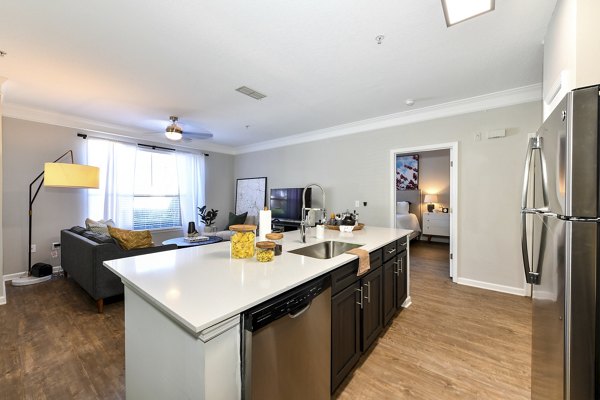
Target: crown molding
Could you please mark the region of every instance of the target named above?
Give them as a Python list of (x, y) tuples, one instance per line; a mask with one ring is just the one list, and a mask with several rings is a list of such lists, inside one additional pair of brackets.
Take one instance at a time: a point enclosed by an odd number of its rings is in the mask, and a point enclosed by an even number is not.
[[(244, 146), (233, 147), (204, 142), (201, 146), (201, 150), (218, 152), (225, 154), (234, 155), (266, 150), (342, 136), (391, 127), (405, 125), (425, 121), (525, 103), (542, 100), (542, 83), (488, 94), (408, 111), (396, 113), (312, 131)], [(20, 105), (8, 103), (3, 103), (3, 116), (35, 122), (45, 123), (100, 133), (104, 135), (129, 138), (139, 140), (148, 140), (141, 136), (143, 132), (122, 126), (73, 116), (65, 114), (46, 111)], [(182, 146), (186, 148), (200, 150), (194, 147)], [(2, 82), (3, 77), (0, 77), (0, 89)]]
[[(139, 130), (135, 130), (124, 126), (97, 121), (60, 113), (47, 111), (11, 103), (3, 103), (2, 116), (34, 122), (43, 123), (98, 133), (105, 137), (126, 138), (143, 141), (148, 141), (147, 137), (142, 136), (145, 132)], [(186, 148), (196, 150), (210, 151), (233, 155), (235, 151), (234, 147), (220, 145), (203, 141), (199, 148), (177, 144), (177, 147)], [(159, 145), (163, 145), (167, 144), (173, 146), (173, 143), (167, 142), (153, 142)]]
[(432, 106), (363, 120), (328, 128), (311, 131), (278, 139), (271, 140), (245, 146), (235, 147), (236, 154), (241, 154), (265, 150), (315, 141), (380, 129), (464, 114), (542, 100), (542, 83), (531, 85), (450, 102)]

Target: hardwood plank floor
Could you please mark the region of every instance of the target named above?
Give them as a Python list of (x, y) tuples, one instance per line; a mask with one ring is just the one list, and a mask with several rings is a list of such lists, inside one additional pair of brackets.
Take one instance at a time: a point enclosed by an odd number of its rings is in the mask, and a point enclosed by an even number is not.
[(448, 276), (448, 246), (443, 244), (411, 243), (411, 289), (412, 305), (397, 316), (384, 334), (333, 397), (339, 399), (530, 399), (531, 304), (530, 299), (454, 284)]
[(104, 314), (97, 314), (96, 303), (74, 282), (60, 277), (49, 282), (31, 286), (17, 287), (6, 285), (8, 303), (0, 308), (0, 399), (124, 399), (124, 309), (122, 301), (105, 304)]
[[(530, 387), (530, 303), (528, 299), (453, 284), (448, 278), (448, 245), (418, 244), (411, 247), (411, 293), (413, 304), (397, 316), (388, 329), (334, 396), (343, 399), (528, 399)], [(0, 399), (124, 399), (124, 309), (122, 301), (106, 303), (103, 314), (97, 314), (95, 302), (73, 281), (59, 278), (48, 283), (26, 287), (7, 286), (8, 305), (0, 306)]]

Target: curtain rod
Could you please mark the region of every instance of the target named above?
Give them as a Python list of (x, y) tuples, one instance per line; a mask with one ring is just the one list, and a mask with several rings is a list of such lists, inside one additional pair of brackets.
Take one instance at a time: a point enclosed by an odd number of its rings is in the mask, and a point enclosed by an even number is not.
[[(78, 132), (76, 136), (85, 140), (89, 137), (97, 139), (106, 140), (122, 143), (135, 144), (140, 147), (150, 148), (154, 150), (158, 149), (159, 150), (173, 151), (186, 152), (186, 151), (154, 145), (142, 144), (144, 143), (138, 143), (133, 140), (130, 142), (128, 141), (118, 140), (111, 138), (102, 137), (90, 135)], [(205, 156), (208, 157), (210, 154), (199, 151), (201, 153)]]

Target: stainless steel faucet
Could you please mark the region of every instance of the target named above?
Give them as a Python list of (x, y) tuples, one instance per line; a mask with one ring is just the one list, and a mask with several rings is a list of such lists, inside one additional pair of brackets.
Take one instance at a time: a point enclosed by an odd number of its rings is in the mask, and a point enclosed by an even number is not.
[[(314, 184), (308, 184), (304, 189), (302, 195), (302, 212), (301, 210), (302, 219), (300, 224), (301, 238), (303, 243), (306, 243), (306, 231), (307, 227), (315, 227), (316, 218), (314, 212), (317, 211), (322, 211), (321, 221), (325, 218), (326, 214), (325, 205), (325, 193), (323, 189), (320, 185), (312, 183)], [(321, 190), (322, 194), (322, 209), (314, 208), (308, 209), (308, 213), (305, 204), (305, 198), (306, 190), (312, 186), (316, 186)], [(311, 221), (311, 216), (313, 217)]]

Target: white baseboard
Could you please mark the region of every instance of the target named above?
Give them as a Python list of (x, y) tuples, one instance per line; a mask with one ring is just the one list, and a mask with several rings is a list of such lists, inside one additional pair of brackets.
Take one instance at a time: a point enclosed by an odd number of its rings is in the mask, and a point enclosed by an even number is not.
[[(21, 272), (4, 275), (3, 278), (3, 282), (5, 282), (13, 280), (13, 279), (27, 275), (28, 271), (25, 271)], [(53, 273), (57, 273), (62, 272), (62, 267), (60, 266), (53, 266)]]
[(27, 271), (23, 271), (25, 272), (21, 272), (10, 274), (4, 275), (3, 278), (3, 282), (11, 281), (11, 280), (27, 275)]
[(412, 304), (412, 300), (410, 296), (408, 296), (405, 300), (402, 305), (403, 308), (407, 308)]
[[(0, 296), (0, 305), (5, 305), (6, 303), (6, 297), (4, 296)], [(4, 283), (3, 284), (4, 286)]]
[(458, 278), (456, 282), (459, 284), (500, 292), (510, 294), (522, 296), (526, 296), (527, 292), (526, 288), (521, 288), (502, 285), (495, 284), (486, 282), (480, 281), (464, 278)]

